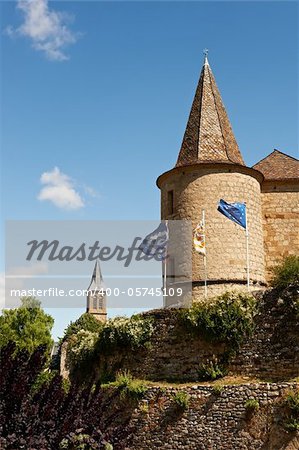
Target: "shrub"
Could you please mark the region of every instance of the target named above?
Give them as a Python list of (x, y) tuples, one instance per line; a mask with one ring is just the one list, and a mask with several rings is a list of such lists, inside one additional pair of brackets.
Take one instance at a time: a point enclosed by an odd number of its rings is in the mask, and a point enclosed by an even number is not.
[(97, 332), (93, 332), (82, 329), (75, 334), (70, 336), (69, 340), (67, 358), (69, 363), (73, 366), (81, 366), (85, 364), (92, 359), (93, 353), (94, 355), (95, 345), (99, 337)]
[[(71, 369), (80, 367), (83, 370), (87, 369), (98, 356), (102, 352), (107, 353), (116, 349), (127, 347), (133, 349), (147, 346), (153, 331), (153, 326), (152, 319), (139, 315), (135, 315), (130, 318), (124, 317), (117, 317), (108, 321), (104, 324), (100, 323), (95, 319), (90, 320), (89, 314), (84, 314), (78, 321), (70, 325), (66, 333), (68, 338), (67, 361)], [(94, 321), (98, 322), (95, 325)]]
[[(61, 378), (57, 373), (51, 381), (42, 383), (37, 393), (32, 395), (34, 384), (39, 373), (43, 370), (45, 361), (47, 357), (47, 349), (40, 347), (30, 355), (28, 351), (20, 350), (15, 354), (15, 343), (1, 349), (0, 356), (0, 412), (1, 418), (0, 449), (66, 449), (73, 450), (78, 449), (99, 450), (104, 448), (105, 442), (112, 440), (115, 436), (119, 438), (119, 426), (112, 415), (105, 420), (105, 438), (99, 427), (99, 419), (106, 411), (107, 403), (103, 402), (101, 390), (98, 390), (91, 396), (88, 389), (73, 385), (67, 394), (63, 388)], [(123, 438), (125, 432), (121, 430)]]
[(298, 389), (293, 391), (289, 391), (286, 396), (284, 403), (288, 410), (287, 416), (286, 420), (284, 424), (285, 428), (290, 431), (294, 431), (299, 429), (299, 393)]
[(79, 429), (74, 432), (72, 432), (65, 438), (60, 442), (59, 446), (59, 450), (95, 450), (100, 448), (104, 450), (113, 450), (113, 446), (110, 443), (103, 441), (100, 446), (96, 440), (90, 434), (80, 432), (83, 430)]
[(254, 329), (253, 318), (256, 312), (256, 301), (251, 295), (242, 293), (232, 292), (228, 292), (220, 296), (216, 297), (209, 302), (203, 302), (195, 303), (191, 308), (182, 310), (179, 314), (182, 322), (191, 331), (202, 335), (208, 340), (216, 342), (223, 342), (228, 343), (234, 347), (238, 347), (245, 337), (250, 335)]
[(251, 413), (258, 410), (259, 408), (259, 402), (255, 399), (247, 399), (245, 403), (245, 408), (247, 412)]
[(63, 342), (68, 341), (67, 354), (67, 362), (70, 369), (81, 367), (79, 368), (83, 370), (91, 361), (95, 352), (95, 345), (103, 328), (103, 324), (90, 314), (85, 312), (79, 319), (69, 324), (65, 331), (64, 337), (60, 341), (60, 346)]
[(113, 382), (107, 384), (106, 387), (113, 386), (119, 390), (121, 399), (126, 399), (130, 398), (134, 400), (137, 400), (143, 397), (147, 390), (147, 388), (142, 381), (137, 379), (133, 379), (132, 375), (127, 371), (119, 372), (116, 376), (116, 380)]
[(100, 335), (99, 346), (101, 350), (108, 351), (116, 347), (129, 347), (133, 349), (147, 346), (153, 331), (153, 324), (152, 319), (138, 315), (135, 315), (130, 318), (124, 317), (117, 317), (106, 322)]
[(93, 448), (90, 444), (90, 436), (87, 434), (80, 433), (80, 434), (71, 433), (70, 437), (62, 440), (59, 446), (59, 449), (64, 450), (76, 449), (85, 450), (90, 450)]
[(218, 363), (218, 359), (213, 359), (215, 360), (210, 360), (205, 364), (201, 364), (199, 367), (198, 371), (198, 375), (199, 381), (212, 381), (223, 377), (225, 373), (224, 369)]
[(105, 442), (104, 450), (113, 450), (113, 448), (112, 444), (107, 442), (106, 444)]
[(273, 277), (271, 281), (271, 286), (281, 289), (285, 288), (291, 284), (299, 284), (299, 256), (295, 255), (290, 255), (283, 260), (280, 264), (272, 268)]
[(299, 391), (289, 391), (286, 397), (286, 401), (285, 399), (286, 404), (290, 409), (292, 413), (293, 414), (299, 417)]
[(62, 379), (61, 383), (61, 387), (64, 393), (67, 394), (68, 394), (71, 388), (71, 383), (68, 379), (64, 378), (66, 379)]
[(188, 408), (189, 404), (189, 400), (190, 398), (188, 394), (184, 391), (177, 391), (173, 396), (173, 400), (177, 407), (181, 410), (185, 410)]
[(285, 424), (285, 428), (290, 431), (295, 431), (299, 430), (299, 420), (293, 417), (291, 417)]
[(139, 405), (139, 409), (142, 414), (148, 414), (149, 410), (149, 406), (147, 402), (146, 403), (142, 403)]

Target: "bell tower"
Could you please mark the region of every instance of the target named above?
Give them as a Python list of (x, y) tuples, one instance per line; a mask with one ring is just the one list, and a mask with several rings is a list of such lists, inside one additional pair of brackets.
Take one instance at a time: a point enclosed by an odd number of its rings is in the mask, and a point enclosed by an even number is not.
[(102, 276), (99, 261), (97, 258), (95, 265), (93, 273), (90, 284), (88, 288), (87, 299), (87, 307), (86, 312), (93, 315), (98, 321), (104, 322), (107, 320), (106, 297), (106, 288)]

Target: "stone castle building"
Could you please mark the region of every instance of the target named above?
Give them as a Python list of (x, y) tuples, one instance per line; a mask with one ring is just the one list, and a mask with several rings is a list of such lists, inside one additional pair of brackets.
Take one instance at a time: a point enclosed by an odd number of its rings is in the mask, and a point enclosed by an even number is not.
[[(196, 90), (181, 147), (175, 167), (159, 176), (156, 182), (161, 191), (161, 219), (166, 220), (175, 220), (186, 219), (191, 220), (193, 229), (200, 221), (205, 210), (208, 296), (216, 295), (227, 290), (247, 290), (246, 236), (243, 228), (229, 220), (217, 211), (218, 202), (222, 198), (228, 202), (246, 202), (249, 242), (250, 290), (266, 287), (271, 277), (271, 268), (283, 258), (291, 254), (299, 254), (299, 160), (276, 150), (250, 168), (246, 166), (239, 148), (207, 58), (206, 56)], [(88, 292), (87, 311), (103, 322), (107, 317), (105, 288), (98, 259), (97, 259)], [(193, 250), (192, 255), (192, 299), (204, 297), (204, 258)], [(174, 279), (172, 274), (181, 270), (175, 265), (183, 263), (169, 257), (167, 271), (170, 285)], [(172, 306), (166, 301), (165, 306)]]
[[(205, 210), (206, 225), (207, 273), (209, 295), (217, 294), (229, 289), (247, 290), (246, 239), (244, 229), (217, 212), (218, 201), (222, 198), (228, 202), (246, 202), (249, 239), (250, 290), (265, 286), (270, 277), (270, 268), (282, 258), (291, 254), (299, 254), (298, 212), (299, 188), (299, 161), (277, 150), (273, 152), (252, 167), (246, 166), (239, 148), (207, 58), (206, 56), (196, 90), (181, 147), (175, 167), (159, 176), (156, 182), (161, 191), (161, 218), (165, 220), (190, 219), (194, 228), (200, 222), (203, 210)], [(203, 295), (204, 273), (203, 257), (193, 250), (192, 255), (192, 282), (193, 298)]]

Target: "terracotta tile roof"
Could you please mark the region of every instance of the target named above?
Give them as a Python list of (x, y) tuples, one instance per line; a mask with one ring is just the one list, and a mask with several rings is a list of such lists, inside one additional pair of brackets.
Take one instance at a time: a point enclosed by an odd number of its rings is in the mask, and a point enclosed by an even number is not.
[(274, 180), (295, 179), (295, 178), (299, 179), (299, 161), (295, 158), (283, 153), (278, 150), (274, 150), (273, 152), (253, 166), (253, 168), (263, 173), (265, 180)]
[(191, 109), (176, 166), (180, 166), (208, 161), (221, 162), (230, 162), (245, 165), (240, 151), (232, 130), (229, 120), (213, 75), (206, 57), (200, 77)]

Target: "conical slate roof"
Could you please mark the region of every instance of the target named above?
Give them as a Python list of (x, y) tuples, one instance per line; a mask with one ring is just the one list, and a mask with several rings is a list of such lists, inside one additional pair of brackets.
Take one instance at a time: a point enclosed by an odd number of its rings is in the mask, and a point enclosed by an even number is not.
[(224, 106), (207, 58), (206, 56), (196, 91), (178, 159), (176, 166), (181, 166), (205, 162), (222, 162), (235, 163), (245, 165), (240, 151), (232, 130), (229, 119)]
[(101, 271), (100, 266), (99, 260), (97, 258), (95, 265), (93, 273), (91, 280), (91, 282), (88, 288), (89, 291), (105, 290), (106, 288), (103, 280)]

